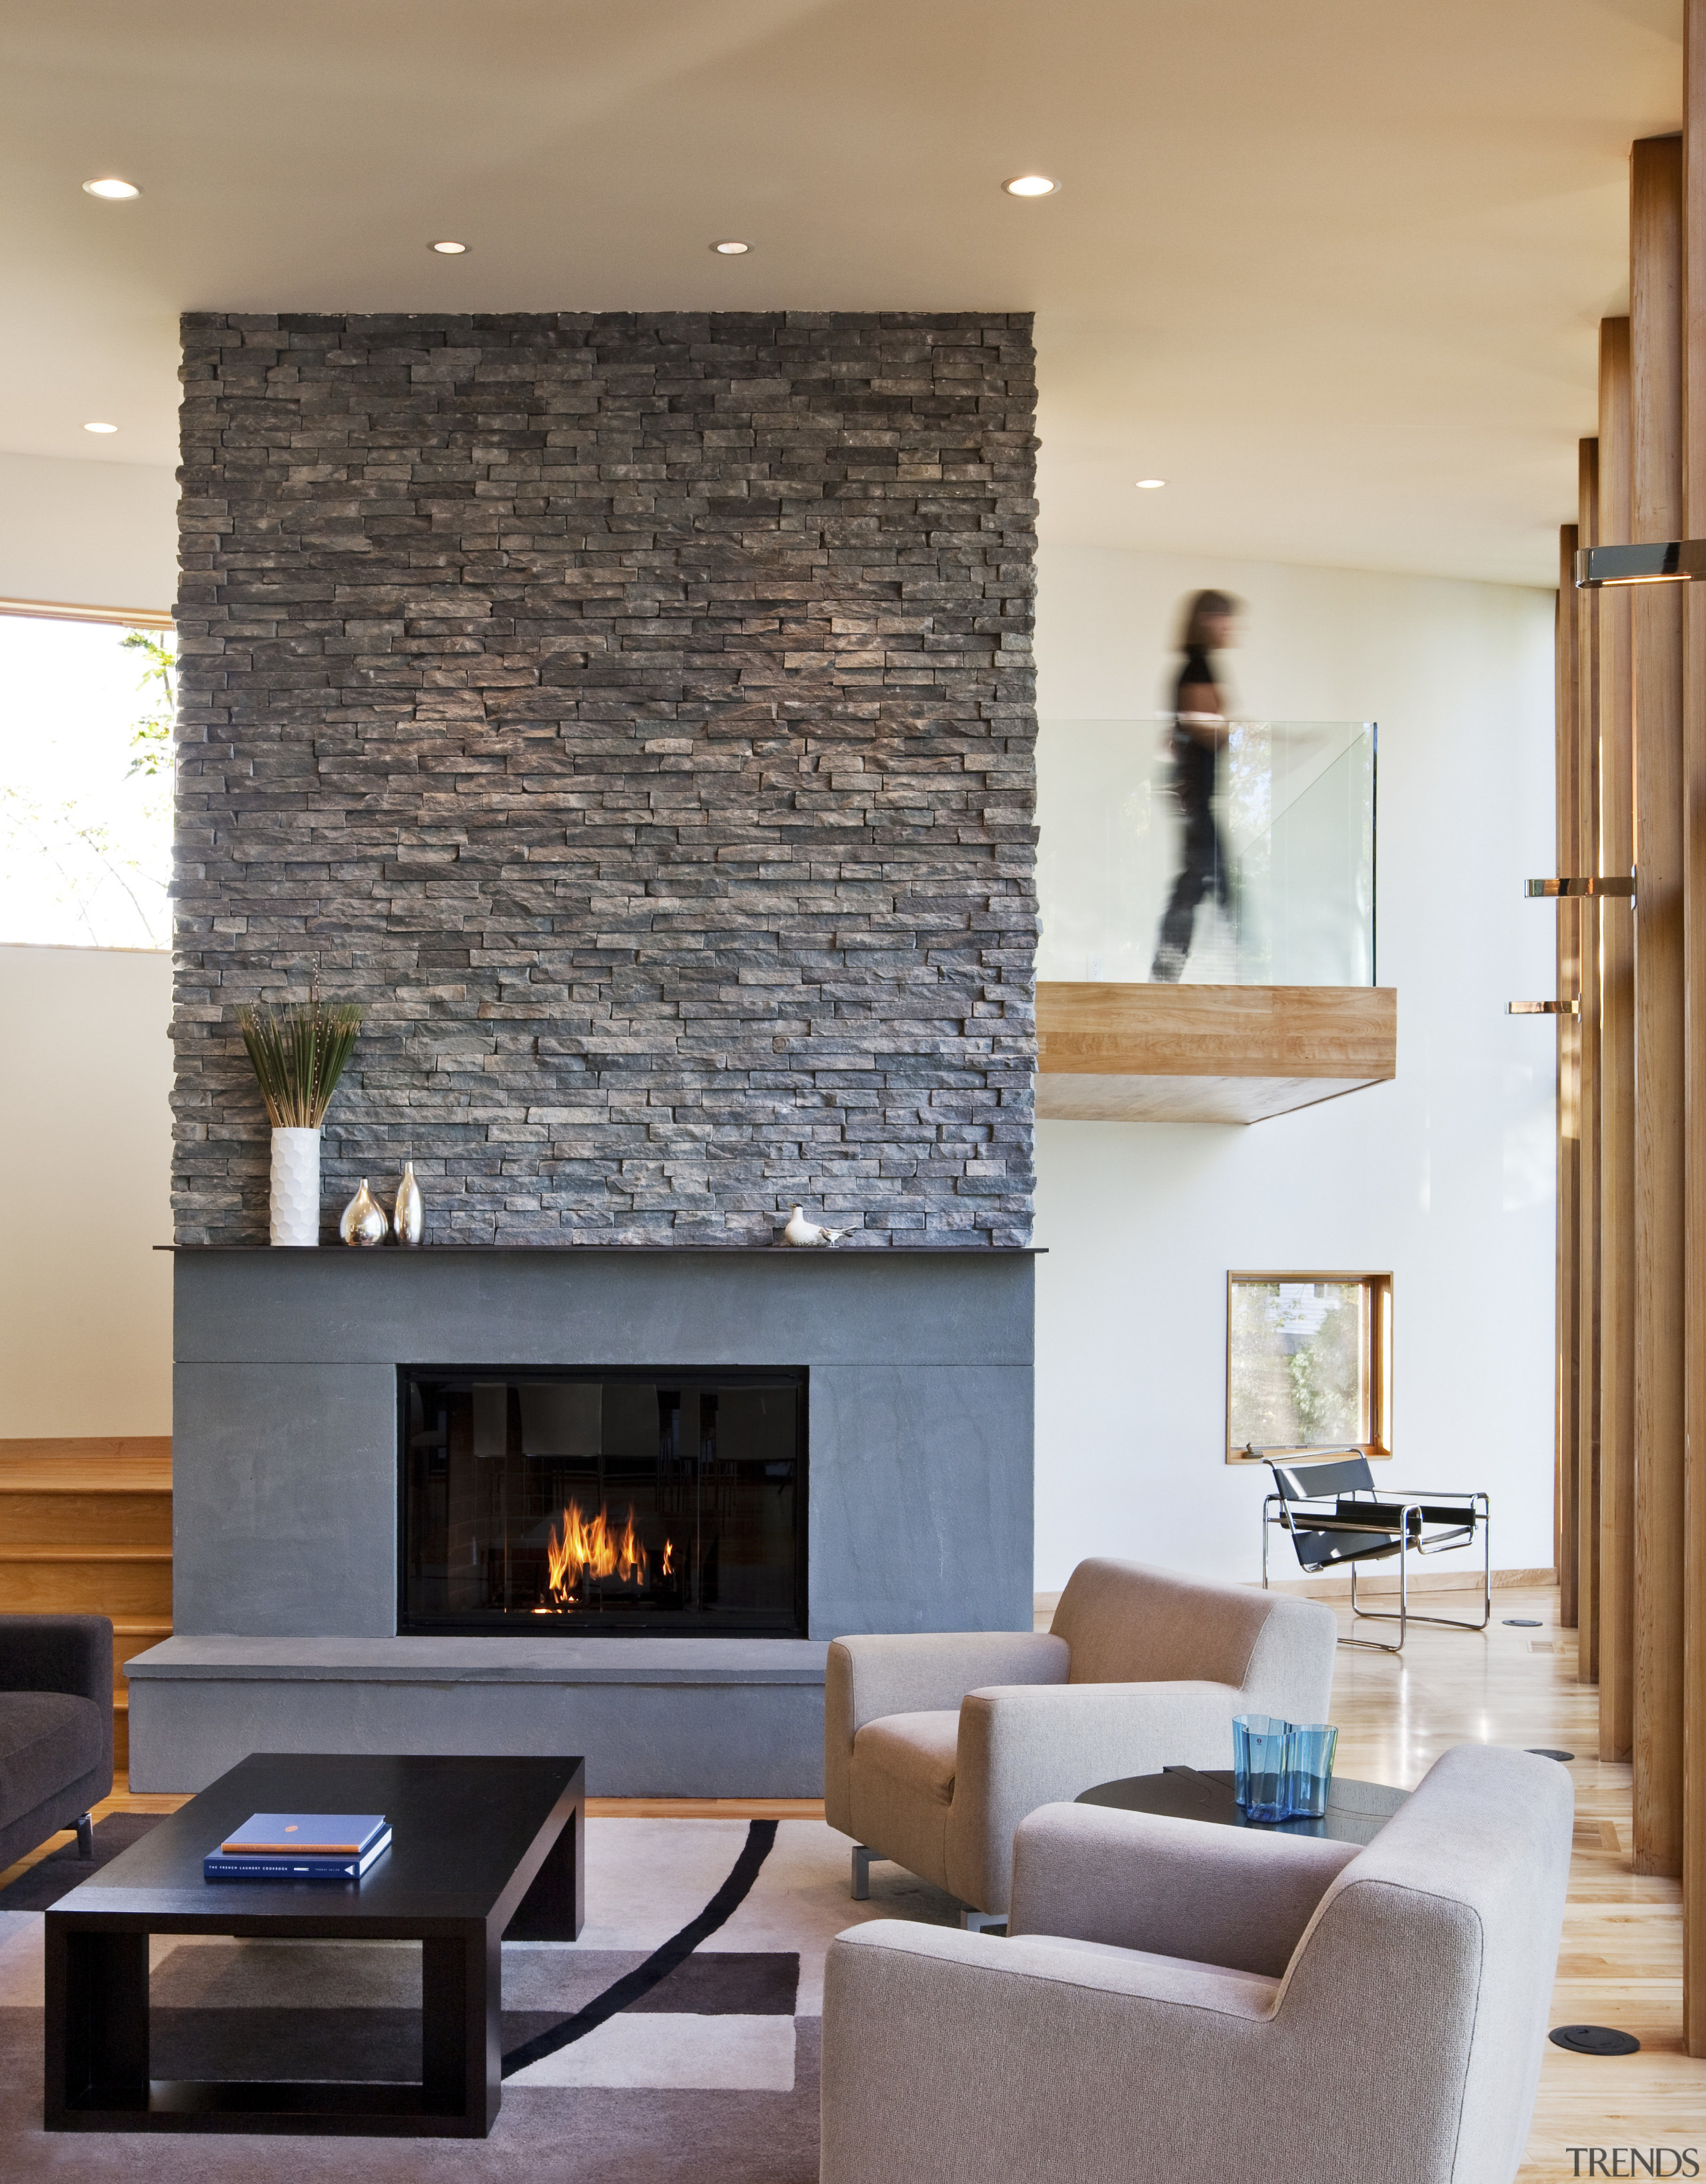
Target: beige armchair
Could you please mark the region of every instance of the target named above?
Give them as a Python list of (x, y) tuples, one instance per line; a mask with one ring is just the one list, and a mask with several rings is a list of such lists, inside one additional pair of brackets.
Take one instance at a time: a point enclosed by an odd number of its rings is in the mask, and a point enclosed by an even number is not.
[(1558, 1952), (1572, 1833), (1573, 1786), (1561, 1765), (1506, 1748), (1463, 1746), (1447, 1753), (1368, 1847), (1087, 1807), (1048, 1806), (1018, 1829), (1009, 1940), (885, 1919), (852, 1930), (831, 1944), (825, 1989), (821, 2184), (982, 2184), (995, 2176), (1040, 2184), (1176, 2184), (1176, 2180), (1307, 2176), (1313, 2184), (1512, 2184), (1532, 2116)]
[(1094, 1559), (1079, 1565), (1062, 1595), (1049, 1633), (921, 1634), (845, 1637), (829, 1646), (825, 1700), (825, 1797), (828, 1823), (855, 1839), (853, 1894), (862, 1898), (869, 1858), (893, 1859), (960, 1899), (971, 1926), (998, 1921), (1007, 1908), (1013, 1832), (1028, 1813), (1104, 1781), (1181, 1764), (1208, 1769), (1231, 1765), (1231, 1718), (1249, 1710), (1313, 1722), (1326, 1719), (1338, 1627), (1332, 1609), (1320, 1603), (1190, 1580), (1135, 1564)]

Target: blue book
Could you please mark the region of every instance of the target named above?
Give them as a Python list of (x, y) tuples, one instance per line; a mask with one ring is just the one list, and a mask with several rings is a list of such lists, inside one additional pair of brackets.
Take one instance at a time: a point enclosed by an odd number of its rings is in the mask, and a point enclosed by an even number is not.
[(296, 1858), (302, 1855), (360, 1858), (388, 1826), (385, 1816), (377, 1814), (272, 1812), (253, 1814), (222, 1842), (219, 1849), (231, 1856)]
[(203, 1875), (206, 1880), (280, 1880), (343, 1882), (359, 1880), (391, 1845), (391, 1829), (385, 1825), (381, 1835), (358, 1856), (334, 1854), (236, 1854), (227, 1851), (214, 1851), (203, 1856)]

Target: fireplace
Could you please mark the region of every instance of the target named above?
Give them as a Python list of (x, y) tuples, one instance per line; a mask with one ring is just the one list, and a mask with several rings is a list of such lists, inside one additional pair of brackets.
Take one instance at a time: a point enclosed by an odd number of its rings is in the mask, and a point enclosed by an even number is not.
[(807, 1633), (806, 1549), (807, 1371), (804, 1368), (487, 1367), (399, 1366), (399, 1634), (502, 1633), (527, 1635), (802, 1637)]

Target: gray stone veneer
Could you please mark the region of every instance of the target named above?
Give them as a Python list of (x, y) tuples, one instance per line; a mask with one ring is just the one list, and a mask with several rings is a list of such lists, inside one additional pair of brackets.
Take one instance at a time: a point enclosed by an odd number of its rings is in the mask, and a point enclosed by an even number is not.
[(184, 319), (175, 1207), (179, 1241), (255, 1242), (265, 1234), (267, 1128), (232, 1020), (237, 1003), (321, 989), (366, 1004), (367, 1028), (327, 1123), (323, 1214), (328, 1228), (361, 1174), (386, 1187), (413, 1157), (433, 1240), (761, 1242), (796, 1200), (868, 1242), (1024, 1243), (1032, 1208), (1034, 364), (1026, 314), (377, 315), (196, 314)]

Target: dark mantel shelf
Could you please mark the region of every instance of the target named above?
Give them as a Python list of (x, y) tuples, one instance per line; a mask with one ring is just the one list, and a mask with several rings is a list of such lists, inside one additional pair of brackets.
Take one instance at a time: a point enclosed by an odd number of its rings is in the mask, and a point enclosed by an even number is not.
[(545, 1245), (521, 1243), (352, 1245), (340, 1244), (310, 1246), (275, 1246), (270, 1245), (161, 1245), (152, 1247), (155, 1251), (187, 1254), (296, 1254), (315, 1250), (362, 1258), (412, 1258), (431, 1256), (527, 1252), (565, 1256), (750, 1257), (783, 1255), (791, 1258), (889, 1259), (898, 1256), (935, 1256), (976, 1259), (1047, 1256), (1047, 1247), (921, 1245), (863, 1245), (849, 1248), (778, 1245), (636, 1245), (609, 1244)]

